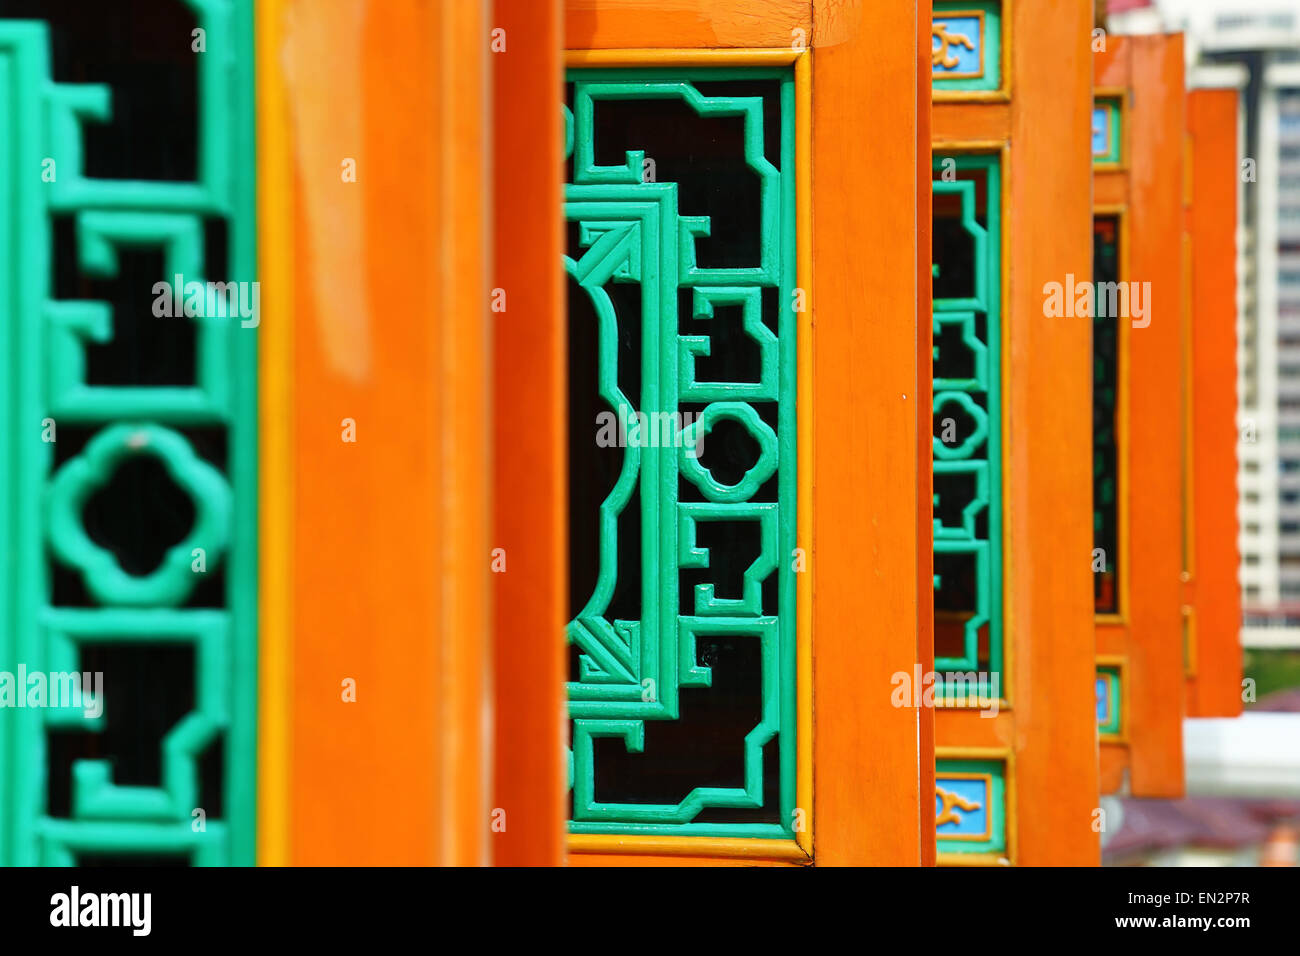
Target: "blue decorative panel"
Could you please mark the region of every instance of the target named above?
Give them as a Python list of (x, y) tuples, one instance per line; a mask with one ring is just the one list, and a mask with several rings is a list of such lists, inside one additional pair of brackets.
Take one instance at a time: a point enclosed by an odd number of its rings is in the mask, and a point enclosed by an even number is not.
[(954, 91), (989, 92), (1001, 88), (1001, 27), (1000, 4), (993, 2), (980, 2), (936, 3), (933, 10), (931, 45), (933, 85), (936, 92)]
[(936, 16), (933, 21), (932, 38), (932, 67), (934, 73), (947, 78), (975, 78), (983, 75), (982, 39), (983, 21), (979, 14)]
[(939, 759), (936, 763), (936, 784), (935, 821), (938, 850), (940, 854), (1006, 854), (1006, 763), (999, 759)]
[(1092, 113), (1092, 156), (1103, 156), (1110, 152), (1110, 132), (1107, 120), (1107, 110), (1102, 106), (1094, 106)]
[(948, 776), (943, 778), (943, 792), (936, 796), (936, 821), (937, 831), (946, 838), (958, 837), (976, 839), (986, 838), (990, 831), (989, 805), (991, 794), (991, 778), (987, 775), (974, 775), (967, 777)]
[(1103, 98), (1095, 101), (1092, 113), (1092, 157), (1095, 165), (1118, 165), (1122, 158), (1121, 126), (1122, 112), (1119, 100), (1112, 98)]
[(1097, 668), (1095, 680), (1096, 706), (1096, 713), (1099, 732), (1102, 738), (1118, 737), (1123, 731), (1122, 708), (1122, 687), (1121, 672), (1118, 666), (1105, 665)]

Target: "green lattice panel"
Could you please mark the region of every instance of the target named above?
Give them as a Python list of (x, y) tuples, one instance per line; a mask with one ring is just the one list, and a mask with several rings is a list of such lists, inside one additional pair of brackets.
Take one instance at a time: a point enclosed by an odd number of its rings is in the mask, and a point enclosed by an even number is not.
[[(1094, 609), (1097, 614), (1120, 614), (1119, 459), (1118, 426), (1120, 326), (1116, 316), (1103, 314), (1107, 309), (1097, 309), (1092, 321), (1093, 397), (1093, 435)], [(1095, 302), (1104, 302), (1103, 295), (1097, 286), (1108, 283), (1111, 288), (1120, 278), (1119, 258), (1120, 224), (1118, 215), (1094, 217), (1093, 253)]]
[[(1000, 168), (996, 156), (936, 157), (935, 202), (955, 209), (944, 233), (936, 219), (936, 289), (933, 305), (934, 358), (933, 405), (936, 426), (933, 440), (935, 493), (934, 548), (936, 559), (936, 599), (942, 602), (957, 584), (953, 575), (942, 573), (950, 560), (970, 561), (973, 580), (962, 587), (970, 591), (960, 619), (962, 653), (937, 655), (935, 668), (940, 671), (987, 671), (1000, 677), (1002, 668), (1002, 577), (1000, 243)], [(953, 423), (960, 419), (970, 424), (960, 434)]]
[[(105, 694), (100, 715), (64, 708), (0, 709), (0, 864), (74, 864), (84, 855), (181, 857), (195, 864), (252, 864), (255, 845), (257, 459), (256, 455), (256, 331), (234, 318), (166, 318), (157, 321), (197, 322), (193, 387), (87, 385), (87, 348), (114, 340), (115, 318), (108, 303), (53, 298), (54, 217), (68, 217), (75, 234), (74, 268), (80, 276), (115, 277), (121, 250), (158, 250), (165, 266), (162, 282), (181, 272), (188, 281), (205, 281), (204, 222), (218, 217), (226, 223), (228, 281), (255, 281), (252, 0), (183, 0), (206, 39), (206, 51), (194, 55), (198, 108), (196, 179), (188, 182), (97, 179), (85, 172), (85, 124), (117, 122), (113, 90), (102, 84), (64, 85), (51, 75), (50, 30), (45, 22), (0, 20), (0, 212), (0, 412), (7, 425), (0, 443), (0, 537), (11, 550), (0, 580), (0, 672), (82, 671), (84, 650), (104, 645), (192, 651), (194, 706), (159, 741), (161, 774), (155, 786), (115, 783), (114, 753), (71, 763), (71, 813), (51, 816), (47, 784), (51, 732), (98, 733), (110, 726), (122, 703)], [(194, 525), (151, 575), (130, 574), (82, 526), (85, 503), (124, 463), (137, 456), (152, 456), (194, 505)], [(219, 742), (223, 745), (222, 812), (195, 826), (202, 755)], [(55, 467), (54, 447), (41, 436), (44, 419), (91, 433), (83, 448)], [(51, 588), (54, 567), (70, 571), (85, 586), (89, 607), (55, 607)], [(203, 460), (182, 429), (220, 430), (227, 450), (224, 471)], [(226, 576), (221, 607), (186, 607), (200, 575), (221, 568)], [(206, 552), (206, 571), (195, 571), (190, 552), (198, 546)], [(41, 179), (46, 158), (57, 164), (53, 181)]]
[[(793, 834), (795, 779), (795, 593), (792, 560), (796, 526), (793, 77), (789, 70), (725, 69), (688, 71), (580, 70), (569, 73), (573, 107), (565, 106), (566, 152), (574, 170), (565, 190), (565, 212), (573, 237), (564, 267), (596, 317), (597, 386), (603, 407), (644, 413), (649, 421), (702, 405), (698, 421), (675, 423), (676, 447), (629, 439), (614, 486), (599, 506), (599, 569), (594, 589), (568, 626), (568, 640), (576, 649), (577, 671), (568, 686), (571, 732), (572, 831), (782, 837)], [(615, 142), (622, 163), (597, 163), (597, 116), (612, 105), (637, 108), (655, 101), (681, 105), (697, 117), (725, 119), (740, 127), (738, 158), (756, 184), (759, 241), (753, 261), (721, 267), (704, 263), (696, 245), (717, 225), (709, 216), (681, 206), (688, 182), (648, 181), (645, 142)], [(604, 798), (599, 790), (598, 740), (615, 737), (632, 760), (652, 749), (655, 726), (682, 719), (682, 691), (709, 692), (715, 671), (697, 652), (703, 641), (751, 641), (762, 664), (758, 720), (722, 759), (743, 759), (743, 778), (736, 787), (692, 780), (673, 801)], [(700, 544), (700, 534), (713, 522), (753, 522), (760, 553), (744, 571), (739, 593), (721, 593), (715, 583), (697, 583), (685, 607), (679, 595), (682, 572), (711, 568), (711, 549)], [(752, 380), (718, 381), (698, 369), (702, 357), (716, 356), (718, 310), (736, 310), (759, 370)], [(725, 481), (692, 453), (697, 436), (705, 443), (722, 428), (743, 429), (755, 460), (740, 478)], [(622, 619), (609, 609), (621, 574), (618, 545), (633, 508), (639, 509), (640, 615)], [(641, 328), (633, 346), (620, 346), (618, 305), (627, 284), (637, 289)], [(779, 92), (773, 101), (709, 85), (766, 80)], [(765, 108), (780, 110), (776, 145), (764, 137)], [(765, 762), (776, 759), (779, 782), (775, 798), (765, 786)], [(765, 291), (775, 294), (775, 331), (761, 318)], [(639, 368), (639, 388), (627, 395), (622, 385), (629, 361)], [(776, 577), (775, 606), (764, 606), (764, 586)], [(756, 823), (753, 813), (771, 810), (771, 819)], [(774, 501), (759, 491), (775, 482)]]

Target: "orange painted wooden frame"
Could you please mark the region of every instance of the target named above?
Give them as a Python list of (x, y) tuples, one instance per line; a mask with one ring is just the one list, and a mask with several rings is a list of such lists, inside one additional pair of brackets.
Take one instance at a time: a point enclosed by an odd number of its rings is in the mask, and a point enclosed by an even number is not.
[[(815, 858), (819, 864), (867, 863), (912, 866), (933, 854), (933, 757), (916, 707), (893, 707), (888, 692), (892, 675), (933, 658), (929, 621), (932, 580), (919, 578), (932, 549), (928, 512), (915, 492), (929, 468), (929, 315), (930, 254), (916, 245), (918, 212), (930, 208), (927, 127), (917, 110), (929, 97), (901, 80), (929, 75), (930, 4), (925, 1), (868, 2), (818, 3), (813, 51), (813, 484), (813, 713), (829, 715), (817, 721), (813, 747)], [(862, 145), (887, 129), (891, 148), (865, 152)]]
[(493, 427), (492, 546), (503, 562), (492, 575), (494, 704), (493, 811), (501, 811), (492, 833), (492, 859), (498, 865), (551, 865), (563, 861), (566, 807), (564, 692), (567, 669), (564, 636), (568, 597), (566, 318), (562, 272), (561, 185), (563, 177), (561, 127), (553, 118), (562, 99), (561, 0), (495, 0), (493, 26), (506, 30), (507, 54), (491, 56), (493, 96), (494, 287), (505, 294), (506, 310), (494, 314), (492, 382)]
[[(490, 860), (488, 716), (490, 672), (488, 381), (489, 120), (487, 3), (398, 0), (369, 6), (363, 22), (319, 15), (312, 0), (262, 0), (258, 5), (260, 275), (265, 297), (261, 328), (262, 572), (259, 860), (265, 864), (481, 864)], [(355, 182), (340, 174), (347, 159), (355, 160)], [(355, 441), (343, 441), (345, 419), (355, 424)], [(355, 703), (343, 699), (346, 681), (354, 681)]]
[[(687, 50), (733, 48), (806, 49), (812, 46), (813, 0), (616, 0), (565, 0), (564, 45), (569, 50), (664, 48)], [(846, 18), (854, 16), (856, 3), (851, 1), (830, 6), (841, 7)]]
[[(809, 555), (809, 571), (799, 583), (799, 697), (831, 717), (812, 724), (801, 715), (799, 804), (809, 808), (811, 828), (798, 845), (773, 841), (570, 836), (569, 861), (581, 865), (650, 864), (917, 864), (933, 853), (933, 744), (917, 707), (891, 706), (891, 678), (922, 661), (921, 555), (930, 552), (928, 514), (920, 516), (916, 461), (905, 449), (928, 447), (929, 410), (917, 372), (929, 355), (928, 332), (918, 320), (921, 295), (928, 295), (929, 261), (916, 244), (918, 209), (928, 209), (928, 164), (920, 106), (927, 103), (929, 4), (923, 0), (879, 4), (856, 1), (818, 5), (814, 44), (790, 31), (813, 26), (810, 3), (726, 1), (693, 4), (698, 16), (656, 17), (645, 4), (571, 0), (566, 7), (566, 42), (571, 48), (606, 51), (578, 56), (578, 62), (724, 62), (728, 51), (796, 64), (798, 105), (799, 285), (811, 289), (811, 309), (799, 326), (800, 544)], [(881, 129), (890, 129), (896, 148), (871, 154), (869, 175), (860, 145)], [(648, 47), (678, 51), (649, 56)]]
[(1100, 760), (1102, 791), (1123, 791), (1128, 770), (1127, 792), (1137, 796), (1174, 797), (1183, 794), (1182, 731), (1184, 684), (1184, 633), (1180, 592), (1183, 567), (1183, 267), (1183, 56), (1181, 35), (1107, 38), (1107, 51), (1095, 54), (1094, 73), (1097, 90), (1125, 89), (1123, 124), (1128, 168), (1096, 170), (1093, 201), (1100, 207), (1125, 207), (1124, 281), (1150, 283), (1148, 327), (1122, 329), (1127, 360), (1122, 388), (1128, 399), (1118, 427), (1126, 481), (1120, 492), (1128, 519), (1125, 577), (1128, 607), (1121, 606), (1119, 619), (1100, 619), (1096, 625), (1096, 653), (1126, 663), (1124, 694), (1129, 720), (1128, 743), (1102, 742)]
[[(1091, 110), (1090, 3), (1080, 1), (1055, 5), (1049, 18), (1029, 3), (1016, 3), (1008, 10), (1016, 42), (1005, 58), (1011, 102), (944, 102), (933, 109), (934, 155), (988, 151), (1002, 157), (1003, 367), (1004, 461), (1004, 685), (1008, 702), (991, 719), (975, 710), (940, 708), (936, 716), (936, 743), (941, 752), (995, 751), (1008, 753), (1007, 800), (1032, 811), (1008, 817), (1008, 844), (1013, 863), (1095, 865), (1100, 857), (1098, 834), (1091, 828), (1098, 797), (1093, 676), (1092, 601), (1088, 559), (1091, 548), (1091, 329), (1087, 319), (1045, 317), (1045, 284), (1090, 274), (1091, 236), (1089, 117)], [(940, 863), (970, 862), (941, 856)]]
[(1189, 420), (1190, 539), (1186, 569), (1190, 579), (1184, 602), (1191, 614), (1187, 687), (1188, 715), (1199, 717), (1232, 717), (1242, 713), (1241, 595), (1238, 578), (1236, 463), (1236, 247), (1238, 172), (1237, 137), (1238, 92), (1234, 89), (1196, 89), (1187, 93), (1187, 228), (1190, 238), (1190, 398)]

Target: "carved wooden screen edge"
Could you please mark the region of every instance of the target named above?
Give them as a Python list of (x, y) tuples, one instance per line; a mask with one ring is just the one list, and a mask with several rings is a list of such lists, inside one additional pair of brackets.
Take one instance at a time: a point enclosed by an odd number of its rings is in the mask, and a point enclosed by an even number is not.
[[(16, 426), (5, 449), (5, 539), (15, 542), (13, 563), (0, 586), (0, 657), (32, 670), (79, 671), (82, 647), (107, 643), (189, 647), (194, 654), (195, 708), (166, 734), (159, 786), (118, 786), (107, 760), (75, 760), (71, 815), (55, 819), (47, 814), (47, 731), (52, 728), (103, 731), (103, 721), (66, 709), (21, 710), (0, 738), (0, 861), (22, 865), (76, 863), (80, 855), (175, 855), (197, 864), (250, 864), (254, 857), (256, 700), (257, 460), (256, 322), (199, 315), (194, 387), (87, 385), (84, 348), (112, 337), (113, 312), (99, 302), (51, 299), (51, 216), (74, 216), (79, 269), (102, 276), (117, 273), (116, 247), (162, 246), (166, 272), (204, 278), (203, 217), (224, 217), (229, 229), (229, 281), (251, 283), (255, 277), (251, 3), (187, 0), (208, 48), (196, 61), (199, 95), (197, 179), (193, 182), (151, 182), (86, 178), (82, 123), (113, 120), (112, 90), (104, 85), (66, 85), (51, 81), (48, 28), (40, 22), (0, 21), (0, 62), (4, 63), (0, 108), (7, 152), (0, 159), (0, 188), (8, 189), (0, 257), (10, 270), (11, 295), (0, 302), (0, 332), (10, 361), (0, 398)], [(195, 504), (195, 526), (150, 576), (129, 575), (82, 527), (79, 505), (128, 457), (156, 456)], [(225, 735), (222, 819), (207, 819), (198, 805), (198, 755)], [(42, 422), (100, 427), (79, 454), (52, 471), (52, 444), (41, 442)], [(51, 607), (47, 560), (56, 560), (81, 576), (97, 607)], [(180, 427), (225, 427), (229, 462), (224, 475), (197, 455)], [(183, 607), (201, 574), (225, 564), (224, 605), (218, 609)], [(36, 175), (48, 158), (55, 161), (56, 176), (32, 187), (17, 177)]]

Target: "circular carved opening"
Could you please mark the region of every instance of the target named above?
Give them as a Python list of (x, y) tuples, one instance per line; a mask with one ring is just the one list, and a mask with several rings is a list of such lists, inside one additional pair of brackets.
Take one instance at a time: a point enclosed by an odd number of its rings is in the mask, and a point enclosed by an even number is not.
[(194, 525), (195, 507), (189, 495), (175, 483), (160, 460), (152, 454), (130, 456), (117, 467), (111, 479), (88, 498), (82, 512), (83, 527), (94, 542), (113, 553), (123, 570), (132, 575), (141, 576), (149, 574), (158, 568), (168, 550), (184, 539)]

